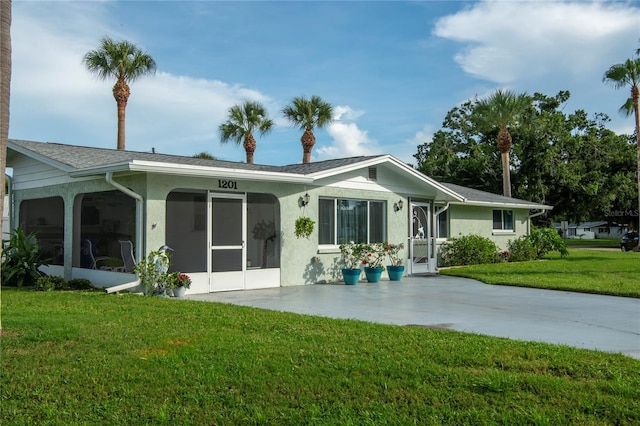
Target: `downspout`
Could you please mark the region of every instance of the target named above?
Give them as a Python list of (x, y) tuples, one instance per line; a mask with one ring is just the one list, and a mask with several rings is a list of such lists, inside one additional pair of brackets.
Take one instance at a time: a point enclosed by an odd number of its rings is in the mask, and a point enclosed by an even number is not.
[[(135, 257), (138, 261), (143, 258), (142, 242), (143, 238), (143, 215), (142, 213), (144, 200), (142, 196), (129, 189), (113, 180), (113, 172), (107, 172), (105, 175), (106, 182), (125, 194), (135, 199), (136, 201), (136, 240)], [(120, 291), (138, 286), (140, 282), (137, 276), (135, 281), (134, 281), (107, 288), (105, 292), (110, 293)]]
[[(14, 229), (14, 225), (15, 221), (14, 216), (15, 208), (14, 210), (14, 205), (13, 180), (12, 176), (5, 174), (5, 178), (7, 182), (8, 192), (8, 212), (5, 212), (5, 215), (9, 217), (9, 231), (10, 235)], [(4, 239), (4, 234), (3, 237)]]
[(527, 234), (530, 234), (531, 230), (531, 219), (539, 216), (545, 213), (546, 211), (547, 210), (542, 210), (539, 212), (535, 213), (528, 216), (527, 227)]

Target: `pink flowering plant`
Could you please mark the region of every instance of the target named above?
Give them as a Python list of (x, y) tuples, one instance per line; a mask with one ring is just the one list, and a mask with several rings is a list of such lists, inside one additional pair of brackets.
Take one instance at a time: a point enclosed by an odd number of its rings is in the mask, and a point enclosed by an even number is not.
[(383, 243), (373, 243), (366, 246), (366, 254), (364, 258), (362, 263), (366, 266), (372, 268), (380, 268), (384, 270), (383, 262), (386, 256), (385, 248)]
[(186, 274), (178, 272), (175, 272), (171, 274), (171, 283), (172, 283), (171, 287), (174, 288), (178, 288), (183, 287), (188, 289), (190, 286), (192, 282), (190, 277)]
[(354, 243), (352, 240), (348, 243), (344, 243), (339, 245), (342, 257), (342, 262), (346, 269), (359, 269), (361, 264), (362, 264), (368, 251), (368, 245), (361, 243)]
[(391, 244), (385, 241), (384, 246), (385, 252), (390, 261), (392, 266), (401, 266), (403, 261), (400, 255), (400, 251), (404, 249), (404, 243), (396, 244)]

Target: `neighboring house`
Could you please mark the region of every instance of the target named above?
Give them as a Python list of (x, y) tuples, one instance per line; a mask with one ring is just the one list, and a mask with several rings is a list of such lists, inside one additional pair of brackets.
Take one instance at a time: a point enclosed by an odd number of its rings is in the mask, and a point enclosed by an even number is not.
[[(6, 164), (14, 170), (10, 186), (12, 227), (20, 224), (28, 232), (37, 232), (41, 247), (53, 261), (47, 272), (66, 278), (87, 278), (99, 286), (121, 289), (135, 284), (135, 277), (116, 267), (123, 247), (134, 245), (134, 258), (140, 259), (164, 244), (172, 248), (172, 269), (189, 274), (193, 281), (189, 293), (285, 286), (339, 281), (341, 265), (338, 244), (350, 241), (405, 243), (404, 255), (408, 274), (437, 272), (437, 246), (448, 238), (472, 233), (489, 237), (504, 249), (509, 241), (529, 232), (530, 218), (552, 207), (434, 181), (390, 155), (358, 157), (284, 166), (271, 166), (187, 157), (15, 140), (9, 140)], [(294, 221), (301, 216), (308, 216), (317, 223), (309, 240), (294, 237)]]
[(575, 238), (590, 239), (616, 239), (621, 238), (623, 234), (627, 231), (628, 227), (627, 225), (614, 223), (610, 223), (606, 221), (596, 221), (577, 223), (569, 223), (565, 221), (565, 222), (554, 223), (554, 228), (559, 230), (563, 238), (567, 238), (571, 239)]

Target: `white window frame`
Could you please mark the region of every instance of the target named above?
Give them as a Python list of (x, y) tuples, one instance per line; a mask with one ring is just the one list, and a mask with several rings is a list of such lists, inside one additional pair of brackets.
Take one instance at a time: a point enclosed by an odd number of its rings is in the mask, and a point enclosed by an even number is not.
[[(494, 233), (515, 233), (515, 215), (513, 210), (509, 209), (492, 209), (492, 228)], [(505, 217), (504, 212), (506, 211), (511, 212), (512, 224), (512, 229), (505, 229)], [(501, 215), (501, 228), (494, 228), (494, 215), (496, 211), (499, 211)]]
[[(333, 207), (332, 211), (333, 215), (333, 233), (332, 237), (333, 243), (319, 243), (319, 249), (335, 249), (340, 245), (337, 243), (338, 235), (338, 216), (337, 218), (338, 201), (342, 200), (346, 200), (358, 202), (367, 202), (367, 243), (371, 242), (370, 228), (371, 224), (371, 203), (381, 203), (382, 205), (383, 216), (382, 220), (384, 228), (383, 233), (384, 237), (383, 240), (387, 238), (388, 217), (386, 208), (387, 204), (387, 200), (378, 200), (374, 199), (370, 200), (356, 198), (342, 197), (341, 198), (335, 197), (320, 197), (320, 200), (324, 201), (329, 200), (333, 201)], [(320, 213), (318, 213), (318, 220), (321, 221)]]

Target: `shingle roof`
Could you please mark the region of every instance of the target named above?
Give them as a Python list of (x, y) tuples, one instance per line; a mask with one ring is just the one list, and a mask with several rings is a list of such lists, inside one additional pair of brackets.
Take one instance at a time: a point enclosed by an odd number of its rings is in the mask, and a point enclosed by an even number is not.
[(10, 139), (12, 143), (77, 170), (96, 167), (113, 165), (131, 161), (142, 161), (211, 167), (229, 168), (262, 171), (281, 171), (280, 167), (219, 160), (213, 160), (165, 154), (119, 150), (54, 143), (45, 143)]
[(549, 207), (535, 202), (533, 202), (491, 193), (470, 188), (450, 183), (441, 183), (442, 185), (464, 197), (468, 202), (483, 203), (516, 205), (529, 206), (540, 206), (536, 208)]
[(241, 169), (247, 170), (277, 172), (304, 175), (320, 172), (365, 161), (380, 156), (363, 156), (330, 160), (301, 164), (295, 164), (280, 166), (253, 164), (220, 160), (213, 160), (157, 153), (141, 152), (70, 145), (55, 143), (45, 143), (11, 139), (10, 141), (16, 145), (77, 170), (118, 164), (133, 161), (141, 161), (210, 167)]
[[(74, 171), (90, 170), (95, 168), (116, 166), (134, 162), (142, 162), (188, 166), (235, 169), (250, 172), (259, 172), (282, 173), (289, 176), (294, 175), (307, 176), (357, 164), (386, 156), (361, 156), (282, 166), (263, 165), (219, 160), (213, 160), (156, 153), (130, 151), (52, 143), (37, 142), (11, 139), (10, 144), (33, 153), (49, 161), (53, 161)], [(534, 208), (549, 208), (549, 206), (477, 190), (449, 183), (440, 184), (470, 203), (503, 204)]]

